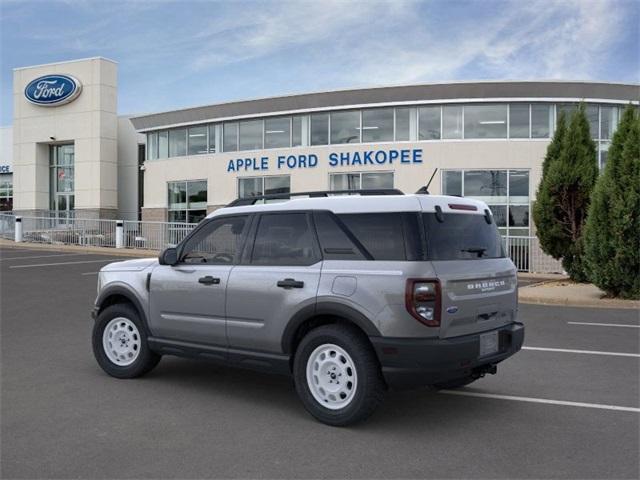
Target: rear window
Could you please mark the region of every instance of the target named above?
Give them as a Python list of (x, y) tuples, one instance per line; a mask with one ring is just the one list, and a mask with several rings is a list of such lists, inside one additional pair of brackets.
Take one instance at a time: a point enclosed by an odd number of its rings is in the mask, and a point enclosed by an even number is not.
[(427, 244), (427, 255), (429, 260), (465, 260), (495, 258), (501, 258), (505, 256), (501, 238), (495, 222), (487, 223), (484, 215), (456, 213), (442, 213), (443, 222), (439, 221), (435, 213), (424, 213), (423, 217)]

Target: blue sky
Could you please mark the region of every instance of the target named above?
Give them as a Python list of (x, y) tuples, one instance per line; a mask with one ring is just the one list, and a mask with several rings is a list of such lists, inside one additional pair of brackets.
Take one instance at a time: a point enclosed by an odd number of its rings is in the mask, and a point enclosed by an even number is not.
[(483, 79), (574, 79), (639, 82), (640, 1), (620, 0), (405, 1), (378, 2), (374, 0), (355, 2), (327, 0), (289, 2), (285, 1), (184, 1), (0, 0), (1, 125), (11, 124), (12, 112), (11, 84), (12, 68), (101, 55), (119, 62), (119, 113), (143, 113), (248, 98), (364, 86)]

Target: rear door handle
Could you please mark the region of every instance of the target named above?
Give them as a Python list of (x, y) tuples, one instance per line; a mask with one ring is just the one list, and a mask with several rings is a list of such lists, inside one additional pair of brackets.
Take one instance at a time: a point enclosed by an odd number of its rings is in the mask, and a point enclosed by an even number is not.
[(304, 282), (302, 281), (298, 281), (294, 279), (290, 278), (289, 278), (284, 279), (277, 282), (277, 286), (283, 288), (303, 288), (304, 286)]
[(209, 276), (206, 276), (199, 278), (198, 282), (205, 285), (216, 285), (220, 283), (220, 278)]

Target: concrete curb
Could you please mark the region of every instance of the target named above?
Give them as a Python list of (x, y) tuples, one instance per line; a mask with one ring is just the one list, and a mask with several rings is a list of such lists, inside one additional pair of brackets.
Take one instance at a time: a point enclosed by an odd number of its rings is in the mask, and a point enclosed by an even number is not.
[(128, 249), (119, 249), (108, 247), (95, 247), (70, 245), (54, 244), (20, 243), (16, 243), (12, 241), (4, 239), (0, 239), (0, 246), (17, 249), (28, 249), (46, 251), (54, 250), (59, 251), (64, 251), (81, 253), (109, 255), (112, 256), (135, 257), (139, 258), (150, 257), (157, 257), (160, 252), (152, 250)]
[(582, 297), (572, 298), (566, 295), (560, 294), (554, 297), (538, 295), (532, 290), (540, 286), (540, 284), (519, 288), (518, 299), (519, 303), (528, 304), (559, 306), (581, 307), (586, 308), (610, 308), (631, 309), (640, 310), (640, 301), (619, 299), (595, 299)]

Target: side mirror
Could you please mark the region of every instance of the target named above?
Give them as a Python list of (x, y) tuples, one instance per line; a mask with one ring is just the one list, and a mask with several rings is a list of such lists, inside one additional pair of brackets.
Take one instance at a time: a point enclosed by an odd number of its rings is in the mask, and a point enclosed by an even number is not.
[(168, 265), (172, 266), (178, 264), (178, 257), (176, 248), (166, 248), (159, 256), (159, 263), (162, 265)]

